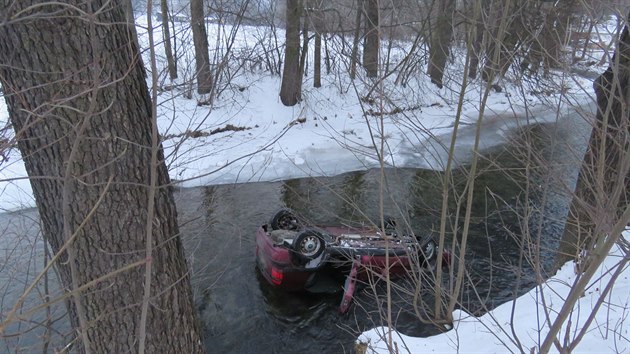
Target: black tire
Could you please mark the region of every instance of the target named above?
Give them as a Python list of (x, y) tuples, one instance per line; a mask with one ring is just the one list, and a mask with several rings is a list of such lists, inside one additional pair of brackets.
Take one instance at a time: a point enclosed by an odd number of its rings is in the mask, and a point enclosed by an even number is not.
[(323, 237), (318, 231), (308, 229), (303, 231), (293, 240), (292, 247), (295, 252), (302, 258), (308, 260), (316, 259), (318, 257), (324, 252), (325, 248), (325, 242)]
[(270, 225), (273, 230), (292, 230), (294, 231), (300, 229), (300, 223), (292, 210), (288, 208), (283, 208), (278, 210), (270, 220)]

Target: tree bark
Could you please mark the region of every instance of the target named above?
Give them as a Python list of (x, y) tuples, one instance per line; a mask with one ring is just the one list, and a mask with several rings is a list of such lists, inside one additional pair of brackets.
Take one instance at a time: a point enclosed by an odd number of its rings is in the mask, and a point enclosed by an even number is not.
[(300, 74), (300, 27), (301, 1), (297, 0), (286, 0), (286, 36), (285, 47), (284, 64), (280, 94), (281, 101), (286, 106), (293, 106), (301, 100), (301, 85), (302, 77)]
[(508, 69), (511, 64), (514, 57), (514, 52), (519, 40), (519, 36), (523, 35), (524, 29), (518, 26), (521, 20), (522, 10), (518, 2), (514, 3), (514, 0), (507, 0), (499, 3), (498, 6), (491, 6), (490, 11), (490, 19), (501, 19), (490, 24), (488, 34), (492, 37), (489, 38), (487, 47), (485, 51), (486, 55), (486, 62), (482, 74), (482, 79), (492, 85), (494, 79), (503, 75)]
[(324, 22), (323, 13), (321, 7), (321, 3), (315, 3), (315, 7), (313, 16), (311, 16), (313, 29), (315, 38), (314, 45), (314, 64), (313, 62), (314, 75), (313, 86), (317, 88), (321, 87), (321, 54), (322, 48), (321, 46), (322, 32), (324, 32)]
[(317, 88), (321, 87), (321, 33), (317, 31), (315, 33), (314, 56), (314, 78), (313, 87)]
[(453, 30), (452, 24), (455, 6), (455, 0), (444, 0), (439, 2), (437, 23), (434, 29), (429, 52), (429, 57), (428, 72), (432, 83), (441, 88), (443, 87), (443, 75), (450, 52), (450, 46), (452, 38)]
[(351, 55), (350, 71), (349, 75), (351, 80), (354, 80), (356, 76), (356, 70), (357, 64), (359, 60), (358, 51), (360, 39), (361, 19), (363, 11), (364, 11), (363, 6), (364, 0), (356, 0), (357, 6), (355, 22), (355, 29), (353, 39), (353, 43)]
[(139, 43), (138, 43), (135, 19), (133, 7), (132, 0), (124, 0), (125, 2), (125, 13), (128, 25), (128, 30), (132, 38), (131, 39), (135, 41), (135, 45), (139, 48)]
[(170, 25), (170, 20), (169, 11), (168, 7), (167, 0), (161, 0), (162, 23), (163, 35), (163, 40), (164, 44), (165, 54), (167, 61), (169, 76), (171, 80), (177, 79), (177, 66), (175, 58), (173, 52), (171, 44)]
[[(0, 81), (4, 88), (9, 114), (31, 183), (42, 223), (43, 235), (53, 251), (62, 255), (56, 265), (63, 286), (72, 300), (67, 303), (71, 322), (80, 337), (75, 349), (80, 352), (112, 353), (137, 351), (140, 328), (146, 328), (146, 351), (152, 353), (197, 353), (203, 351), (190, 285), (190, 278), (179, 234), (175, 204), (161, 146), (157, 146), (158, 165), (151, 166), (153, 122), (151, 104), (139, 49), (125, 20), (124, 8), (117, 2), (103, 0), (63, 2), (72, 6), (34, 0), (0, 1), (1, 18), (11, 20), (0, 25)], [(140, 321), (144, 292), (145, 266), (152, 263), (150, 302), (145, 324)], [(153, 253), (146, 254), (147, 225), (152, 225), (151, 233)], [(147, 216), (147, 204), (155, 202), (155, 213)], [(151, 175), (157, 178), (157, 189), (149, 188)]]
[(472, 38), (472, 50), (470, 62), (469, 77), (473, 79), (476, 79), (479, 67), (479, 63), (480, 57), (482, 53), (483, 47), (483, 41), (485, 29), (484, 20), (484, 14), (486, 13), (488, 2), (484, 0), (477, 0), (482, 1), (481, 6), (481, 13), (475, 18), (473, 18), (473, 24), (471, 25), (472, 33), (469, 35), (474, 35), (474, 38)]
[(629, 148), (630, 134), (630, 35), (626, 25), (619, 41), (617, 50), (608, 69), (596, 79), (593, 85), (597, 100), (597, 112), (595, 125), (592, 130), (587, 151), (582, 164), (560, 247), (563, 256), (577, 256), (582, 250), (591, 251), (600, 237), (606, 237), (606, 227), (618, 219), (622, 210), (629, 204), (630, 180), (627, 152)]
[[(580, 171), (563, 238), (564, 245), (576, 252), (568, 255), (580, 255), (582, 259), (578, 264), (581, 273), (577, 276), (557, 316), (550, 325), (549, 331), (539, 349), (540, 353), (547, 353), (554, 343), (558, 352), (571, 352), (582, 338), (580, 334), (571, 341), (563, 341), (558, 345), (558, 335), (565, 324), (574, 314), (573, 309), (596, 274), (596, 270), (606, 258), (614, 244), (618, 242), (623, 231), (630, 221), (629, 195), (630, 191), (630, 157), (628, 153), (630, 146), (630, 34), (627, 24), (619, 40), (617, 49), (608, 69), (594, 81), (594, 86), (598, 108), (595, 125), (590, 137), (588, 149)], [(623, 261), (617, 265), (621, 270), (624, 266)], [(592, 320), (590, 316), (587, 325)], [(630, 19), (630, 11), (627, 18)]]
[[(304, 77), (306, 76), (307, 66), (308, 63), (307, 58), (309, 43), (309, 24), (310, 18), (309, 11), (304, 11), (303, 14), (302, 41), (302, 48), (300, 53), (300, 57), (299, 72), (300, 76)], [(300, 86), (299, 90), (301, 91), (303, 80), (299, 80)]]
[(365, 42), (363, 56), (363, 63), (367, 76), (373, 78), (378, 76), (378, 70), (380, 39), (379, 12), (379, 4), (378, 0), (366, 0), (367, 4), (365, 20), (366, 33), (365, 34)]
[(325, 59), (326, 71), (327, 75), (330, 75), (331, 73), (331, 57), (330, 52), (328, 48), (328, 42), (325, 36), (324, 39), (324, 43)]
[(196, 72), (197, 76), (197, 92), (200, 94), (207, 94), (211, 92), (213, 86), (208, 47), (208, 42), (205, 25), (205, 13), (203, 4), (203, 0), (190, 0), (191, 12), (191, 22), (194, 46), (195, 48)]

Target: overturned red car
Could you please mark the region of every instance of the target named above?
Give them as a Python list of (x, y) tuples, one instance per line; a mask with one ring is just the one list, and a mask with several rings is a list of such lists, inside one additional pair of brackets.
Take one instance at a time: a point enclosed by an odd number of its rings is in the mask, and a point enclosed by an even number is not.
[(348, 310), (358, 281), (366, 281), (369, 276), (386, 276), (388, 271), (391, 279), (407, 274), (413, 269), (434, 267), (437, 256), (437, 245), (431, 236), (406, 235), (397, 233), (395, 223), (392, 218), (386, 218), (384, 231), (375, 227), (355, 227), (342, 225), (332, 226), (310, 226), (287, 207), (277, 211), (268, 223), (258, 228), (256, 232), (256, 256), (258, 268), (265, 279), (273, 286), (286, 291), (310, 291), (315, 288), (322, 274), (333, 275), (345, 281), (343, 298), (339, 309), (342, 313)]

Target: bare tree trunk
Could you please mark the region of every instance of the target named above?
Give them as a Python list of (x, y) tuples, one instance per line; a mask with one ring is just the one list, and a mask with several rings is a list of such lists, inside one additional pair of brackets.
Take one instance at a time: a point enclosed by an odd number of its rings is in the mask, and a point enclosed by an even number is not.
[(472, 53), (470, 54), (469, 75), (470, 79), (476, 79), (479, 66), (479, 61), (483, 46), (483, 40), (485, 28), (484, 21), (484, 14), (487, 8), (488, 1), (484, 0), (476, 0), (481, 2), (481, 12), (478, 17), (473, 19), (473, 25), (471, 26), (475, 30), (470, 34), (475, 36), (472, 40)]
[[(630, 35), (627, 23), (618, 42), (617, 50), (608, 69), (596, 79), (593, 86), (596, 94), (598, 108), (595, 125), (590, 137), (588, 149), (580, 171), (563, 238), (576, 253), (581, 252), (585, 253), (580, 264), (580, 271), (560, 310), (550, 326), (549, 331), (538, 351), (546, 354), (554, 344), (558, 352), (571, 352), (583, 336), (578, 335), (573, 342), (564, 341), (559, 343), (558, 336), (566, 322), (571, 320), (572, 310), (595, 275), (596, 271), (610, 251), (613, 245), (619, 241), (621, 234), (630, 221), (630, 208), (629, 204), (630, 190), (630, 157), (628, 153), (630, 145), (630, 111), (628, 106), (630, 101)], [(627, 255), (617, 266), (622, 269), (628, 260)], [(593, 317), (589, 316), (587, 328)], [(626, 19), (630, 20), (630, 12)]]
[[(9, 114), (30, 179), (42, 223), (42, 232), (54, 253), (62, 255), (56, 264), (64, 288), (68, 291), (71, 322), (79, 336), (75, 349), (80, 352), (113, 353), (138, 351), (139, 332), (146, 332), (146, 351), (153, 353), (197, 353), (203, 351), (198, 324), (196, 320), (189, 275), (179, 234), (175, 205), (162, 150), (159, 144), (141, 56), (126, 21), (123, 6), (106, 0), (53, 2), (30, 0), (0, 2), (0, 13), (14, 20), (0, 26), (0, 81), (4, 88)], [(150, 304), (144, 317), (141, 310), (145, 294), (145, 266), (150, 266)], [(150, 234), (152, 252), (147, 252), (147, 239)], [(75, 8), (89, 15), (84, 18)], [(154, 203), (154, 214), (147, 208)]]
[(328, 47), (328, 42), (325, 36), (324, 39), (324, 43), (325, 59), (326, 71), (327, 75), (330, 75), (331, 73), (331, 58), (330, 53)]
[(356, 0), (357, 6), (355, 22), (355, 29), (354, 33), (352, 50), (351, 55), (350, 71), (349, 75), (351, 80), (354, 80), (356, 76), (356, 69), (358, 61), (358, 51), (360, 39), (361, 20), (363, 11), (363, 4), (364, 0)]
[(315, 33), (314, 56), (314, 81), (313, 86), (317, 88), (321, 87), (321, 33), (317, 31)]
[(297, 0), (286, 0), (286, 31), (285, 56), (280, 95), (282, 103), (286, 106), (292, 106), (298, 103), (301, 99), (301, 85), (302, 77), (300, 74), (300, 57), (299, 53), (300, 39), (300, 27), (301, 1)]
[(167, 0), (161, 0), (162, 24), (163, 34), (163, 38), (165, 53), (169, 74), (170, 79), (173, 80), (177, 78), (177, 66), (176, 61), (173, 55), (171, 44), (171, 39), (170, 30), (169, 11), (167, 3)]
[[(305, 77), (307, 69), (307, 58), (309, 43), (309, 24), (310, 18), (309, 11), (304, 11), (303, 19), (302, 36), (302, 48), (300, 54), (300, 61), (299, 70), (300, 76)], [(302, 81), (304, 80), (300, 80), (300, 90), (301, 92)]]
[(321, 45), (322, 33), (324, 29), (323, 13), (321, 7), (321, 3), (317, 3), (314, 10), (314, 16), (310, 17), (312, 18), (313, 29), (315, 38), (314, 49), (314, 61), (313, 65), (314, 71), (314, 77), (313, 86), (317, 88), (321, 87), (321, 52), (322, 50)]
[(518, 36), (522, 34), (523, 29), (514, 25), (518, 18), (522, 15), (519, 11), (521, 8), (511, 0), (500, 2), (500, 6), (491, 9), (490, 19), (496, 18), (500, 19), (496, 25), (492, 26), (492, 30), (488, 32), (492, 36), (488, 41), (488, 48), (486, 48), (486, 63), (482, 75), (482, 79), (491, 84), (494, 79), (504, 74), (508, 69), (513, 59), (513, 52), (518, 40)]
[(378, 70), (380, 43), (379, 9), (379, 0), (367, 0), (367, 5), (365, 23), (366, 30), (363, 57), (363, 65), (366, 70), (367, 76), (373, 78), (378, 75)]
[[(579, 60), (584, 60), (586, 56), (588, 49), (589, 46), (591, 42), (590, 34), (594, 32), (593, 31), (596, 25), (596, 23), (593, 19), (589, 18), (585, 18), (585, 21), (588, 21), (588, 28), (585, 32), (589, 35), (585, 38), (582, 48), (581, 53)], [(577, 43), (576, 44), (575, 42), (571, 45), (577, 48)]]
[(205, 26), (205, 13), (203, 4), (203, 0), (190, 0), (191, 10), (191, 22), (194, 46), (195, 48), (196, 72), (197, 76), (197, 90), (199, 94), (206, 94), (211, 92), (213, 84), (209, 58), (208, 41)]
[(443, 76), (450, 50), (450, 44), (452, 39), (453, 29), (452, 24), (455, 6), (455, 0), (444, 0), (439, 2), (438, 15), (437, 21), (431, 41), (429, 56), (428, 72), (432, 83), (441, 88), (443, 87)]
[[(577, 256), (581, 250), (592, 250), (594, 243), (599, 240), (593, 238), (594, 234), (602, 232), (602, 223), (609, 219), (619, 217), (619, 212), (629, 204), (628, 195), (615, 193), (621, 183), (625, 184), (624, 190), (630, 191), (630, 180), (628, 166), (624, 165), (623, 156), (627, 154), (630, 119), (630, 112), (628, 106), (630, 102), (630, 36), (626, 25), (620, 39), (618, 48), (609, 67), (594, 83), (598, 109), (596, 122), (590, 137), (588, 149), (581, 168), (561, 243), (562, 256)], [(603, 216), (609, 205), (617, 206), (610, 215)]]

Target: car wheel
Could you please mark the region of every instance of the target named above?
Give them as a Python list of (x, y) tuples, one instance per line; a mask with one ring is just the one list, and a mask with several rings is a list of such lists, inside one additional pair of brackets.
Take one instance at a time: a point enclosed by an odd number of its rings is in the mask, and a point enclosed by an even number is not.
[(324, 239), (322, 235), (316, 231), (312, 230), (306, 230), (302, 232), (293, 240), (292, 247), (295, 252), (305, 259), (309, 260), (314, 259), (318, 257), (323, 253), (325, 248), (325, 244)]
[(437, 250), (437, 246), (434, 240), (430, 239), (422, 248), (422, 253), (424, 257), (427, 261), (431, 261), (436, 256)]
[(270, 221), (270, 225), (273, 230), (295, 230), (299, 229), (300, 225), (299, 221), (292, 210), (288, 208), (282, 208), (276, 212)]

